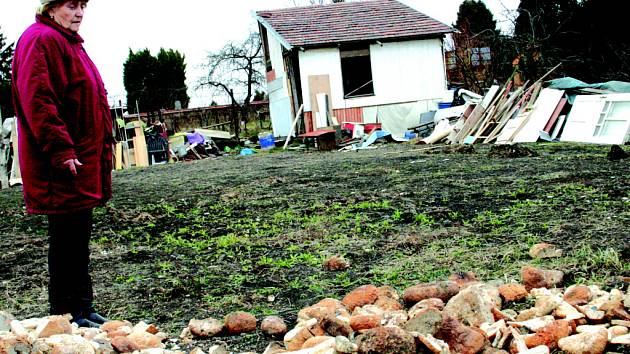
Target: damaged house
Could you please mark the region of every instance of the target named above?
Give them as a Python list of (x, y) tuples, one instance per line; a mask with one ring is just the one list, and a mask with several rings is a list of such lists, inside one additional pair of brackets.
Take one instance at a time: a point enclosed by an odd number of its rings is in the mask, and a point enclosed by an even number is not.
[(335, 117), (337, 122), (381, 123), (384, 130), (402, 133), (417, 121), (421, 113), (435, 109), (447, 87), (443, 45), (444, 36), (454, 31), (451, 27), (435, 20), (395, 0), (374, 0), (358, 2), (343, 2), (326, 5), (292, 8), (255, 12), (264, 46), (270, 109), (274, 136), (288, 136), (291, 131), (292, 120), (302, 106), (304, 112), (303, 131), (310, 132), (330, 125), (330, 118)]

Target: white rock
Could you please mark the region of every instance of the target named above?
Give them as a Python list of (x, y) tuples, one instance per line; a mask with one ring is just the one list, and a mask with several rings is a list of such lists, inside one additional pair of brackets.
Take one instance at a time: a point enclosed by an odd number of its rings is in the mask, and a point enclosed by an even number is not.
[(624, 295), (622, 291), (618, 289), (612, 289), (610, 293), (610, 297), (611, 301), (616, 301), (623, 302), (624, 300)]
[(406, 311), (402, 310), (398, 311), (388, 311), (383, 314), (383, 319), (381, 323), (384, 326), (396, 326), (400, 327), (404, 325), (408, 320), (408, 315)]
[(613, 326), (608, 329), (609, 339), (610, 340), (616, 337), (625, 335), (629, 333), (629, 329), (627, 327), (623, 326)]
[(590, 333), (597, 332), (602, 330), (606, 330), (610, 326), (607, 324), (604, 324), (600, 325), (585, 325), (577, 326), (576, 328), (576, 332), (579, 333)]
[(603, 353), (608, 341), (608, 331), (604, 330), (601, 330), (596, 332), (590, 332), (582, 333), (563, 338), (560, 339), (558, 343), (560, 349), (570, 354), (599, 354)]
[(520, 354), (549, 354), (550, 352), (550, 348), (544, 345), (541, 345), (536, 347), (522, 351), (517, 352)]
[(543, 316), (545, 317), (540, 317), (525, 321), (519, 322), (508, 322), (508, 325), (518, 327), (524, 327), (528, 329), (533, 332), (535, 332), (541, 329), (554, 322), (555, 318), (552, 316)]
[(624, 334), (626, 335), (617, 336), (611, 339), (610, 342), (612, 344), (630, 345), (630, 334)]
[(538, 316), (543, 316), (548, 315), (558, 308), (564, 301), (562, 297), (558, 295), (550, 295), (546, 296), (542, 296), (538, 297), (535, 304), (536, 314)]
[(579, 311), (574, 307), (565, 301), (563, 301), (554, 312), (554, 315), (559, 318), (569, 320), (574, 320), (586, 317), (585, 315)]
[(431, 334), (419, 334), (416, 336), (433, 354), (451, 354), (450, 350), (449, 345), (445, 342), (439, 339), (434, 338)]
[(203, 350), (197, 347), (196, 347), (192, 350), (191, 350), (189, 354), (206, 354)]
[(53, 335), (45, 339), (45, 343), (51, 347), (55, 353), (74, 353), (91, 354), (95, 354), (94, 348), (89, 341), (79, 336), (75, 336), (67, 334), (60, 334), (56, 335)]
[(348, 338), (341, 336), (337, 336), (335, 339), (335, 350), (339, 353), (352, 353), (357, 351), (358, 350), (358, 346), (350, 341)]
[(229, 353), (225, 344), (220, 344), (222, 345), (215, 345), (209, 348), (208, 350), (208, 354), (229, 354)]

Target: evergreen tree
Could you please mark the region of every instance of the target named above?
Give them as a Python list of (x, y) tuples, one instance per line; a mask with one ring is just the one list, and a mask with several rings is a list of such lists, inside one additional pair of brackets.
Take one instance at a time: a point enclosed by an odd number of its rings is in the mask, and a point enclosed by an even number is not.
[(13, 43), (8, 43), (6, 38), (0, 29), (0, 112), (3, 119), (14, 115), (12, 100), (11, 85), (11, 64), (13, 56)]
[(457, 20), (454, 27), (464, 34), (473, 36), (494, 37), (499, 34), (496, 28), (496, 22), (490, 10), (486, 6), (484, 2), (480, 0), (464, 0), (460, 5)]
[(157, 70), (158, 75), (157, 80), (160, 90), (160, 101), (166, 104), (163, 108), (173, 109), (175, 105), (175, 101), (180, 101), (183, 108), (187, 108), (190, 99), (187, 93), (186, 78), (186, 71), (185, 56), (177, 51), (161, 49), (157, 56), (158, 69)]
[(153, 112), (163, 109), (175, 109), (175, 101), (180, 101), (183, 107), (188, 107), (189, 99), (185, 82), (186, 78), (185, 74), (186, 68), (185, 57), (177, 51), (171, 50), (166, 50), (162, 48), (157, 56), (153, 56), (147, 48), (134, 53), (131, 49), (124, 65), (123, 81), (127, 94), (127, 100), (130, 111), (136, 112), (136, 100), (141, 112)]

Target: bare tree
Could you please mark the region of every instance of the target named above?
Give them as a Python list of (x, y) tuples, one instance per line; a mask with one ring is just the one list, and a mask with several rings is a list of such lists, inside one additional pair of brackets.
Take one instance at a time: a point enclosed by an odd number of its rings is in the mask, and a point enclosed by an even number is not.
[(209, 87), (222, 95), (226, 95), (234, 108), (232, 119), (233, 129), (237, 140), (239, 139), (240, 125), (241, 120), (247, 120), (251, 102), (256, 90), (265, 82), (263, 73), (264, 65), (262, 54), (262, 45), (259, 35), (252, 31), (244, 42), (230, 42), (218, 51), (209, 53), (207, 57), (207, 63), (203, 66), (208, 69), (208, 74), (199, 81), (199, 87)]

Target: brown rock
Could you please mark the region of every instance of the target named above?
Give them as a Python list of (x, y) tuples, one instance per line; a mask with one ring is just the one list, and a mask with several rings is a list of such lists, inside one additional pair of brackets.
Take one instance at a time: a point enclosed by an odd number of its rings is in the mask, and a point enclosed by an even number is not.
[(451, 274), (448, 278), (448, 280), (456, 283), (458, 286), (463, 287), (468, 284), (477, 282), (476, 276), (475, 273), (471, 272), (458, 272)]
[[(24, 341), (26, 339), (20, 339), (13, 334), (7, 331), (7, 334), (0, 333), (0, 353), (4, 354), (25, 353), (31, 353), (32, 349), (30, 345)], [(33, 345), (37, 344), (39, 342), (35, 342)]]
[(261, 323), (261, 330), (267, 335), (272, 337), (283, 336), (288, 330), (287, 326), (284, 320), (277, 316), (269, 316), (265, 317)]
[(320, 320), (327, 316), (340, 316), (349, 317), (350, 315), (344, 305), (339, 300), (328, 298), (326, 298), (311, 306), (303, 309), (298, 312), (298, 320), (305, 321), (314, 318)]
[(353, 332), (351, 327), (349, 323), (337, 317), (332, 316), (328, 316), (321, 320), (320, 324), (324, 331), (328, 334), (332, 336), (342, 336), (347, 337)]
[(373, 303), (380, 308), (385, 311), (398, 311), (404, 309), (404, 306), (400, 302), (400, 296), (396, 290), (390, 286), (384, 286), (377, 289), (377, 300)]
[(287, 350), (291, 351), (295, 351), (299, 350), (306, 341), (314, 336), (308, 327), (317, 324), (317, 320), (311, 320), (315, 322), (308, 325), (298, 326), (286, 333), (283, 340)]
[(327, 336), (317, 336), (315, 337), (309, 338), (308, 340), (304, 342), (301, 349), (307, 349), (312, 348), (324, 342), (328, 341), (333, 337)]
[(409, 332), (416, 332), (422, 334), (426, 334), (435, 335), (438, 331), (441, 325), (442, 321), (442, 315), (440, 311), (434, 308), (429, 308), (418, 312), (415, 317), (411, 319), (405, 324), (403, 328)]
[(553, 350), (556, 348), (560, 339), (568, 336), (572, 333), (572, 327), (568, 320), (558, 320), (548, 325), (537, 331), (534, 335), (525, 337), (525, 342), (528, 348), (533, 348), (543, 344)]
[(219, 334), (223, 331), (224, 325), (221, 321), (213, 318), (202, 319), (204, 320), (191, 319), (189, 322), (188, 327), (193, 335), (198, 337), (205, 338), (211, 337), (215, 336)]
[(133, 342), (141, 350), (145, 349), (158, 348), (165, 348), (161, 340), (158, 336), (151, 334), (147, 332), (137, 332), (130, 334), (127, 338)]
[(100, 329), (105, 332), (109, 333), (117, 330), (121, 327), (132, 327), (132, 323), (128, 321), (109, 321), (101, 325)]
[(561, 249), (557, 249), (554, 245), (546, 243), (540, 243), (542, 244), (537, 244), (532, 247), (529, 252), (529, 255), (533, 258), (537, 259), (552, 258), (562, 257), (563, 252)]
[(419, 312), (429, 308), (433, 308), (441, 311), (445, 308), (445, 303), (440, 299), (434, 298), (426, 299), (419, 302), (412, 306), (409, 310), (409, 318), (415, 317)]
[(61, 316), (49, 316), (41, 322), (38, 326), (35, 331), (37, 338), (46, 338), (54, 335), (63, 334), (72, 334), (72, 327), (67, 317)]
[(381, 326), (382, 316), (378, 315), (353, 315), (350, 319), (350, 327), (355, 331), (375, 328)]
[(447, 301), (459, 292), (460, 288), (455, 282), (447, 281), (442, 282), (421, 284), (405, 289), (403, 296), (403, 299), (406, 304), (410, 306), (425, 299), (438, 298), (443, 301)]
[(375, 303), (373, 304), (385, 311), (397, 311), (402, 310), (405, 308), (404, 307), (399, 301), (389, 297), (378, 297)]
[(479, 327), (482, 323), (486, 322), (490, 323), (494, 321), (493, 308), (501, 308), (501, 299), (499, 295), (498, 289), (488, 284), (478, 283), (467, 287), (450, 299), (444, 309), (444, 312), (453, 317), (465, 325), (475, 327)]
[(510, 321), (514, 321), (517, 314), (512, 314), (511, 311), (513, 310), (506, 310), (502, 311), (496, 308), (495, 307), (492, 311), (495, 321), (503, 320)]
[(355, 307), (358, 307), (374, 303), (378, 297), (378, 289), (373, 285), (364, 285), (352, 291), (352, 292), (345, 296), (342, 302), (349, 311), (353, 311)]
[(511, 283), (509, 284), (504, 284), (499, 287), (499, 293), (502, 298), (506, 301), (512, 302), (521, 300), (527, 297), (529, 293), (525, 287), (520, 284)]
[(340, 256), (336, 255), (328, 258), (322, 264), (323, 268), (329, 271), (337, 271), (344, 270), (350, 267), (350, 263), (347, 260)]
[(377, 295), (379, 298), (386, 297), (396, 300), (400, 300), (400, 296), (397, 291), (397, 290), (390, 286), (383, 286), (378, 288), (377, 289)]
[(379, 327), (366, 331), (357, 338), (358, 353), (366, 354), (381, 353), (412, 354), (416, 353), (416, 345), (414, 337), (402, 329), (397, 327)]
[(536, 288), (553, 288), (560, 284), (564, 276), (564, 273), (560, 271), (548, 270), (541, 269), (533, 267), (524, 266), (521, 271), (522, 282), (526, 289), (529, 291)]
[(449, 345), (451, 352), (465, 354), (475, 354), (482, 350), (486, 344), (485, 336), (471, 328), (463, 325), (456, 319), (446, 314), (443, 314), (443, 321), (436, 337), (445, 341)]
[(583, 333), (563, 338), (559, 340), (558, 345), (560, 349), (570, 354), (602, 354), (605, 350), (608, 340), (608, 333), (605, 329), (600, 331)]
[(571, 305), (575, 306), (580, 305), (584, 305), (591, 301), (593, 295), (591, 290), (589, 287), (582, 285), (575, 285), (568, 288), (565, 292), (564, 296), (564, 300)]
[(630, 314), (625, 310), (624, 306), (621, 301), (617, 300), (618, 301), (609, 301), (601, 305), (599, 309), (600, 311), (604, 311), (606, 316), (609, 320), (616, 319), (626, 320), (626, 321), (630, 320)]
[(131, 353), (140, 349), (134, 342), (127, 337), (121, 336), (112, 339), (111, 343), (113, 348), (119, 353)]
[(224, 325), (227, 333), (234, 335), (245, 333), (253, 332), (256, 330), (257, 322), (256, 318), (251, 314), (242, 311), (238, 311), (229, 314), (225, 317), (224, 321)]

